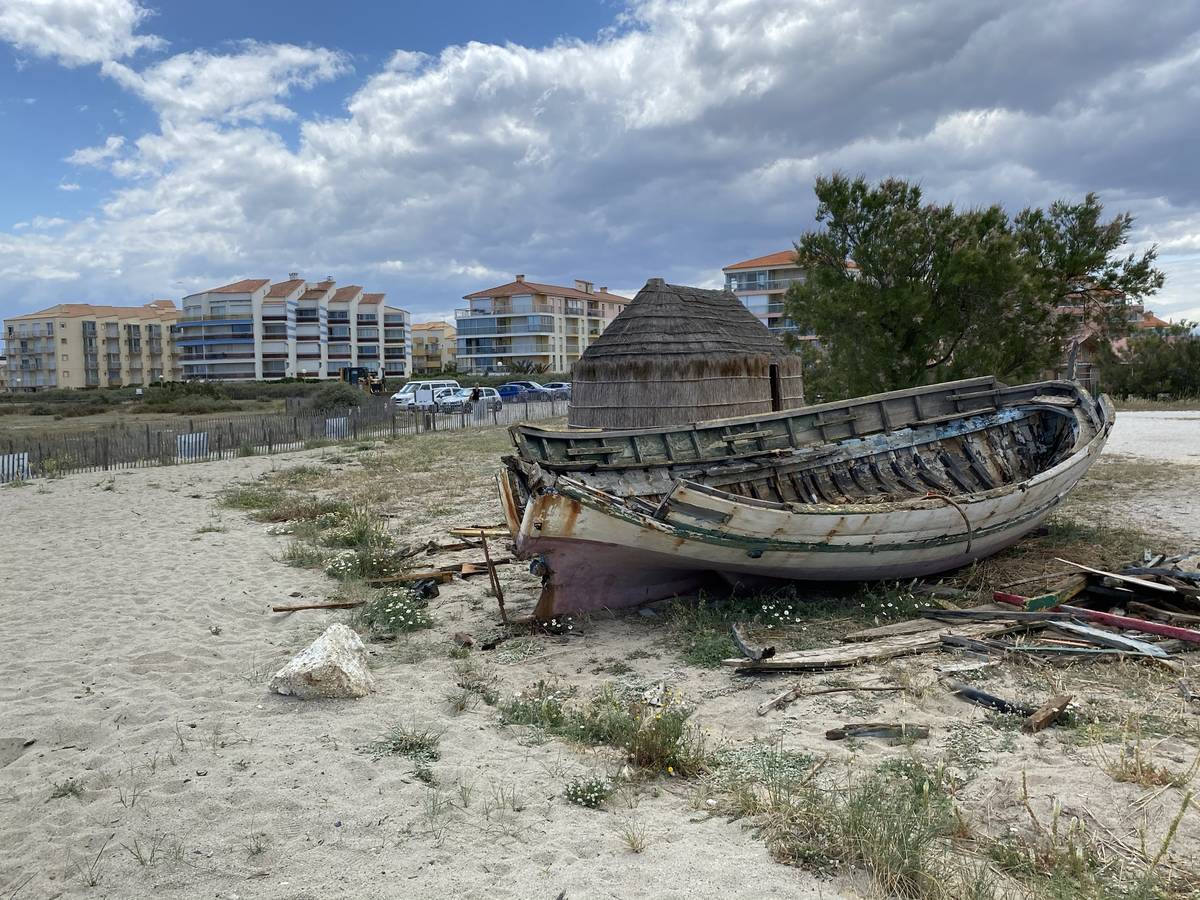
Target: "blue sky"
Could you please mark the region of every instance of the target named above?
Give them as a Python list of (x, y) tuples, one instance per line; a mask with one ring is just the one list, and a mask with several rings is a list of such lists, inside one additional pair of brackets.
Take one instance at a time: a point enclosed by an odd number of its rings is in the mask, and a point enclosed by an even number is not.
[(563, 2), (206, 2), (115, 0), (0, 0), (0, 316), (67, 301), (132, 303), (184, 294), (245, 276), (283, 278), (289, 270), (382, 290), (421, 320), (450, 315), (464, 293), (524, 275), (561, 284), (578, 277), (630, 293), (653, 275), (684, 283), (715, 285), (726, 263), (784, 248), (813, 222), (812, 179), (833, 170), (919, 179), (930, 199), (967, 205), (1001, 202), (1013, 210), (1097, 190), (1110, 209), (1134, 212), (1138, 245), (1159, 243), (1169, 286), (1148, 304), (1166, 316), (1200, 318), (1200, 172), (1193, 164), (1200, 114), (1200, 6), (1164, 1), (1150, 17), (1133, 1), (1081, 0), (1048, 6), (1031, 0), (926, 0), (900, 5), (880, 0), (574, 0)]

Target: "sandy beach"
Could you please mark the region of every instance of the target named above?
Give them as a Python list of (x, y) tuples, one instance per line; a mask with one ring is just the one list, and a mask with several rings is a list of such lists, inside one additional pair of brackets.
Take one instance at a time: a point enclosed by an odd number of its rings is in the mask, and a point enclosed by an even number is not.
[[(861, 878), (818, 875), (776, 863), (749, 827), (706, 809), (692, 783), (665, 776), (594, 811), (563, 801), (563, 782), (576, 774), (620, 768), (613, 755), (502, 726), (488, 705), (448, 712), (456, 677), (447, 655), (455, 631), (486, 633), (496, 612), (484, 579), (446, 584), (431, 606), (435, 627), (395, 643), (369, 643), (379, 691), (358, 701), (300, 701), (267, 693), (268, 676), (345, 612), (271, 613), (271, 603), (328, 597), (337, 585), (323, 574), (280, 561), (287, 540), (216, 500), (226, 486), (303, 464), (348, 472), (373, 455), (403, 471), (406, 458), (392, 447), (355, 452), (327, 447), (305, 453), (63, 478), (0, 490), (0, 631), (5, 637), (0, 677), (0, 896), (138, 898), (510, 897), (515, 898), (870, 897)], [(662, 644), (661, 621), (634, 613), (593, 618), (576, 638), (525, 639), (490, 655), (487, 671), (502, 694), (554, 676), (584, 692), (608, 680), (669, 681), (696, 703), (695, 718), (719, 744), (777, 741), (791, 749), (864, 762), (907, 751), (870, 740), (831, 749), (822, 732), (838, 716), (917, 717), (934, 725), (933, 752), (950, 752), (963, 724), (983, 715), (946, 694), (888, 695), (860, 709), (849, 696), (807, 698), (778, 715), (758, 718), (753, 709), (783, 684), (687, 666)], [(1065, 751), (1050, 732), (998, 742), (980, 751), (988, 768), (963, 788), (963, 800), (992, 830), (1018, 824), (1026, 814), (1015, 799), (1024, 771), (1037, 812), (1048, 817), (1055, 803), (1129, 841), (1140, 827), (1150, 842), (1163, 838), (1183, 792), (1114, 783), (1098, 769), (1092, 751)], [(1113, 516), (1200, 546), (1200, 413), (1133, 413), (1120, 416), (1109, 450), (1069, 513)], [(500, 520), (485, 455), (447, 468), (425, 460), (425, 490), (406, 490), (392, 500), (394, 537), (419, 542), (444, 536), (448, 527)], [(416, 778), (405, 760), (375, 757), (364, 749), (396, 722), (426, 722), (444, 729), (435, 789)], [(501, 569), (510, 610), (530, 609), (538, 583), (519, 565)], [(1191, 737), (1155, 737), (1155, 752), (1184, 768), (1198, 753)], [(1179, 706), (1168, 681), (1147, 673), (1132, 702)], [(1054, 689), (1057, 674), (1021, 671), (996, 684), (1037, 693)], [(1182, 819), (1174, 851), (1185, 857), (1199, 846), (1200, 817), (1193, 808)], [(1128, 462), (1165, 464), (1171, 477), (1147, 484), (1126, 482)], [(917, 658), (887, 667), (912, 679), (927, 677), (928, 661)], [(621, 833), (629, 824), (645, 830), (647, 849), (632, 853)], [(1091, 696), (1102, 703), (1112, 686), (1097, 682)]]

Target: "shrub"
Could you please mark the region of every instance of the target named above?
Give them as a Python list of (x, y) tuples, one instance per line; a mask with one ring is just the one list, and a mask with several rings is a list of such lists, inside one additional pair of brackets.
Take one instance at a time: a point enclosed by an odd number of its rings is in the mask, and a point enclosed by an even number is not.
[(356, 550), (350, 549), (340, 551), (325, 563), (324, 571), (327, 576), (339, 580), (366, 580), (384, 577), (396, 573), (402, 568), (402, 564), (395, 556), (390, 547), (375, 547)]
[(314, 412), (327, 413), (361, 405), (364, 392), (345, 382), (332, 382), (324, 385), (311, 396), (307, 404), (308, 408)]
[(321, 543), (328, 547), (354, 549), (390, 548), (393, 542), (381, 520), (366, 506), (358, 506), (353, 508), (336, 523), (321, 534)]
[(393, 588), (358, 609), (355, 618), (355, 625), (368, 631), (377, 636), (395, 636), (399, 634), (432, 627), (433, 621), (426, 608), (427, 602), (408, 589), (402, 588)]
[(501, 709), (501, 719), (506, 724), (532, 725), (566, 738), (586, 744), (603, 744), (623, 749), (630, 763), (651, 771), (684, 777), (695, 776), (707, 770), (708, 762), (702, 731), (688, 721), (691, 711), (679, 693), (664, 689), (658, 706), (640, 695), (620, 693), (607, 684), (583, 704), (574, 706), (568, 704), (571, 693), (540, 680), (531, 691), (517, 694)]
[(368, 745), (365, 749), (377, 758), (389, 755), (405, 756), (417, 763), (429, 763), (440, 759), (439, 743), (445, 731), (413, 723), (408, 724), (397, 723), (389, 728), (383, 739)]
[(565, 798), (571, 802), (589, 809), (597, 809), (603, 806), (614, 790), (612, 784), (602, 777), (597, 775), (590, 776), (574, 779), (567, 784), (564, 793)]

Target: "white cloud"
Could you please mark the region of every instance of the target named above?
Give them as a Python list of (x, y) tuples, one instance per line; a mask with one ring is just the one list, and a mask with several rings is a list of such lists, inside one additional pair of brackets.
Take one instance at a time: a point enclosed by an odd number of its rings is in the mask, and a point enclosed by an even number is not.
[(78, 183), (68, 182), (60, 182), (58, 185), (58, 190), (67, 192), (71, 192), (80, 190), (80, 186)]
[(55, 58), (64, 65), (72, 67), (125, 58), (142, 49), (155, 49), (164, 46), (162, 38), (134, 33), (151, 13), (134, 0), (5, 0), (0, 5), (0, 38), (23, 50), (42, 57)]
[(1164, 3), (1153, 17), (1117, 0), (1053, 9), (1036, 2), (930, 0), (901, 6), (880, 0), (834, 5), (813, 0), (643, 0), (631, 4), (616, 26), (592, 40), (564, 40), (542, 49), (469, 43), (432, 56), (400, 50), (356, 87), (340, 116), (298, 119), (290, 99), (295, 93), (348, 72), (347, 57), (327, 48), (242, 42), (224, 54), (200, 49), (142, 67), (111, 59), (103, 71), (154, 108), (159, 127), (76, 151), (70, 162), (106, 168), (123, 181), (89, 219), (66, 223), (49, 243), (27, 229), (0, 238), (0, 270), (13, 270), (13, 298), (37, 294), (36, 270), (78, 271), (96, 289), (161, 294), (182, 280), (191, 287), (244, 275), (276, 276), (295, 268), (370, 284), (418, 312), (451, 310), (464, 292), (523, 272), (562, 282), (578, 275), (615, 288), (658, 275), (691, 283), (716, 283), (722, 264), (783, 248), (813, 221), (813, 176), (835, 170), (918, 178), (930, 199), (1024, 207), (1097, 189), (1113, 211), (1129, 208), (1139, 216), (1139, 241), (1162, 241), (1171, 290), (1161, 298), (1168, 311), (1194, 306), (1200, 274), (1182, 259), (1200, 230), (1200, 173), (1191, 164), (1199, 106), (1198, 9), (1188, 2)]
[(350, 69), (344, 54), (322, 48), (308, 48), (287, 44), (266, 44), (245, 40), (236, 54), (216, 54), (200, 51), (176, 55), (139, 72), (119, 63), (107, 64), (105, 72), (149, 103), (163, 119), (172, 123), (201, 119), (262, 122), (267, 119), (292, 119), (295, 113), (280, 101), (296, 88), (308, 88), (346, 73)]
[(106, 139), (104, 144), (98, 147), (82, 148), (73, 152), (65, 161), (82, 166), (100, 166), (115, 158), (119, 154), (125, 143), (125, 138), (119, 135), (110, 135)]

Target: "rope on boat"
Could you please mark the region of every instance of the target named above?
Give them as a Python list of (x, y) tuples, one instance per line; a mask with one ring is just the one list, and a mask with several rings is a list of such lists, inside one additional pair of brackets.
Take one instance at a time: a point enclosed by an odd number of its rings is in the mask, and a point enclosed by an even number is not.
[(960, 504), (950, 497), (936, 492), (927, 492), (924, 499), (937, 499), (943, 501), (956, 509), (962, 518), (966, 527), (967, 541), (965, 553), (970, 553), (973, 540), (973, 528), (965, 511)]

